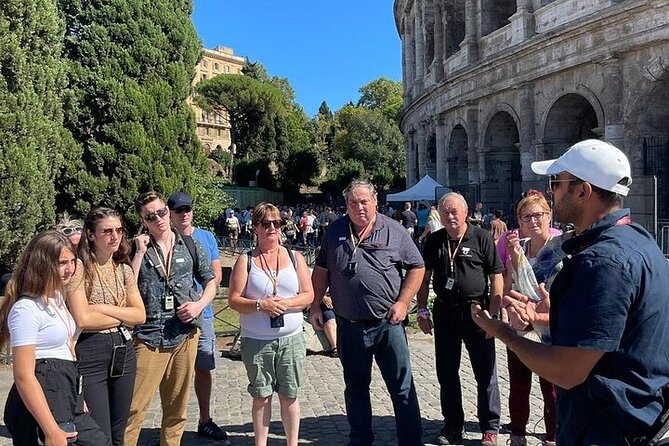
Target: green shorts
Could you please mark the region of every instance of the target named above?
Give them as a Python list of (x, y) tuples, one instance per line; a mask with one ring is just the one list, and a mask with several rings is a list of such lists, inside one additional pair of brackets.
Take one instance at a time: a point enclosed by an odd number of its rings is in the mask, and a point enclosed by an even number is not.
[(249, 381), (248, 391), (254, 398), (265, 398), (271, 396), (274, 392), (290, 398), (298, 398), (301, 381), (301, 370), (302, 362), (306, 354), (303, 333), (301, 333), (292, 336), (270, 340), (261, 340), (249, 338), (242, 338), (241, 348), (242, 360), (246, 368)]

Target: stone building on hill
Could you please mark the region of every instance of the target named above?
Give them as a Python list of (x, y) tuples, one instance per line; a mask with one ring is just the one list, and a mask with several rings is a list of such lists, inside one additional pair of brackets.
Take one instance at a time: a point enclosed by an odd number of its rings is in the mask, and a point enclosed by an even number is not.
[(523, 191), (532, 187), (544, 190), (547, 184), (531, 172), (530, 162), (559, 156), (571, 143), (588, 138), (600, 138), (615, 144), (628, 154), (633, 170), (632, 196), (628, 201), (639, 215), (653, 213), (652, 182), (643, 178), (657, 176), (659, 217), (669, 219), (669, 0), (394, 0), (394, 12), (397, 29), (402, 42), (404, 106), (398, 121), (406, 139), (407, 186), (411, 186), (426, 174), (472, 199), (508, 211)]

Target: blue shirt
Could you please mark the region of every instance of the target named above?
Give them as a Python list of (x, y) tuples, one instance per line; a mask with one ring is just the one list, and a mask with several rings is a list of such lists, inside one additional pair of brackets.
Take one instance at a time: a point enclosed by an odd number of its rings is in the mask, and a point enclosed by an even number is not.
[[(209, 231), (199, 228), (194, 228), (191, 235), (193, 239), (197, 241), (201, 244), (210, 262), (220, 259), (217, 242), (215, 236)], [(204, 309), (202, 314), (204, 318), (209, 318), (213, 317), (213, 304), (211, 303)], [(203, 288), (201, 284), (195, 281), (196, 292), (201, 293)]]
[(622, 445), (622, 436), (635, 436), (654, 423), (661, 410), (661, 389), (669, 383), (669, 266), (652, 236), (641, 226), (625, 222), (630, 210), (625, 209), (610, 213), (579, 235), (564, 242), (561, 249), (572, 258), (564, 258), (563, 267), (551, 287), (550, 325), (553, 345), (597, 350), (605, 353), (583, 383), (569, 390), (559, 389), (557, 410), (558, 444)]
[(369, 236), (361, 242), (355, 251), (351, 238), (351, 219), (347, 216), (334, 221), (325, 233), (319, 254), (316, 260), (316, 265), (327, 269), (330, 289), (332, 295), (335, 313), (339, 316), (352, 321), (365, 321), (385, 318), (391, 306), (396, 302), (402, 283), (402, 271), (423, 266), (423, 260), (416, 246), (405, 229), (397, 222), (377, 212), (375, 225)]

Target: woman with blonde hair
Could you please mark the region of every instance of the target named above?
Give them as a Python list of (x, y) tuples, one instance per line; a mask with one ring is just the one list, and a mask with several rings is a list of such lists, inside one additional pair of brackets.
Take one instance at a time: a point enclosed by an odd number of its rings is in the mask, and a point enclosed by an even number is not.
[(77, 358), (74, 345), (77, 327), (65, 303), (64, 287), (71, 279), (76, 267), (75, 248), (66, 236), (54, 229), (36, 235), (22, 253), (6, 291), (6, 299), (0, 312), (0, 344), (4, 345), (9, 339), (12, 347), (14, 383), (7, 397), (4, 414), (4, 421), (16, 446), (36, 446), (39, 438), (46, 446), (64, 446), (70, 444), (92, 446), (102, 446), (111, 444), (106, 436), (84, 409), (84, 399), (81, 380), (76, 367)]
[[(508, 233), (505, 240), (508, 257), (502, 259), (506, 269), (504, 280), (504, 294), (514, 287), (512, 269), (518, 266), (521, 253), (525, 255), (535, 271), (535, 276), (539, 277), (537, 269), (546, 269), (544, 265), (540, 265), (538, 259), (542, 257), (541, 253), (553, 238), (550, 228), (551, 210), (542, 193), (531, 189), (516, 207), (516, 218), (519, 224), (519, 229)], [(532, 379), (532, 373), (511, 350), (507, 349), (507, 356), (510, 386), (509, 401), (511, 424), (510, 446), (527, 446), (526, 429), (530, 411), (529, 402)], [(546, 430), (544, 445), (549, 446), (555, 445), (556, 431), (556, 386), (539, 376), (540, 386), (544, 401), (544, 419)], [(516, 319), (513, 326), (524, 335), (538, 337), (531, 324)], [(548, 321), (534, 321), (546, 325)]]
[(427, 218), (427, 222), (423, 233), (419, 236), (418, 241), (420, 242), (432, 233), (437, 231), (443, 227), (439, 213), (434, 206), (432, 206)]
[(229, 292), (229, 306), (239, 312), (242, 338), (242, 357), (249, 380), (248, 390), (253, 398), (252, 415), (256, 446), (266, 446), (271, 416), (271, 402), (274, 391), (278, 393), (287, 446), (298, 446), (300, 408), (298, 400), (301, 378), (301, 365), (306, 353), (302, 331), (302, 310), (313, 301), (313, 291), (308, 268), (302, 256), (280, 245), (281, 218), (277, 207), (269, 203), (261, 203), (255, 207), (252, 216), (252, 227), (257, 236), (258, 246), (247, 254), (239, 257), (232, 271)]
[(72, 218), (67, 212), (64, 212), (61, 218), (56, 225), (55, 229), (63, 234), (68, 237), (74, 246), (76, 248), (81, 238), (81, 235), (83, 231), (83, 224), (81, 220)]
[(133, 392), (136, 368), (135, 351), (133, 347), (130, 331), (134, 325), (145, 322), (145, 310), (128, 257), (130, 249), (120, 214), (111, 208), (96, 207), (86, 215), (83, 236), (78, 246), (79, 259), (76, 272), (69, 284), (68, 304), (79, 327), (83, 330), (76, 345), (76, 350), (79, 357), (79, 370), (84, 378), (83, 389), (91, 415), (111, 440), (113, 445), (122, 445)]

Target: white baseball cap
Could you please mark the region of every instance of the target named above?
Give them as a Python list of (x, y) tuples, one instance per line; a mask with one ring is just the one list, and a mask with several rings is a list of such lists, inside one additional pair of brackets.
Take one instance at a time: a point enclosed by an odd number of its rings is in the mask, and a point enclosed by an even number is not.
[(606, 142), (594, 139), (589, 139), (577, 143), (570, 147), (563, 155), (556, 159), (534, 162), (530, 165), (534, 172), (541, 175), (553, 175), (563, 172), (567, 172), (578, 178), (605, 190), (628, 196), (629, 186), (632, 182), (630, 165), (627, 157), (621, 150)]

